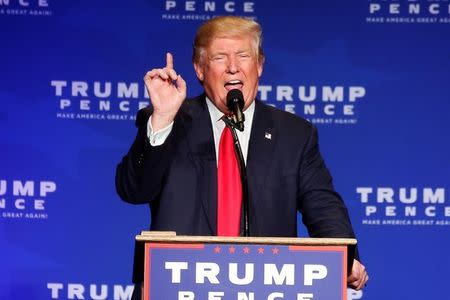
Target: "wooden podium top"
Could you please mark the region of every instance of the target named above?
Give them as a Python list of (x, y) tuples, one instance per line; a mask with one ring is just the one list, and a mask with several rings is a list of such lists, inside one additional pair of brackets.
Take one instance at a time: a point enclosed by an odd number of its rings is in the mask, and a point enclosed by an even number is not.
[(249, 244), (269, 244), (292, 245), (324, 246), (352, 246), (357, 244), (357, 240), (350, 238), (303, 238), (281, 237), (232, 237), (210, 236), (177, 236), (175, 232), (166, 231), (142, 231), (141, 234), (135, 237), (136, 241), (141, 242), (154, 242), (177, 243), (226, 243)]

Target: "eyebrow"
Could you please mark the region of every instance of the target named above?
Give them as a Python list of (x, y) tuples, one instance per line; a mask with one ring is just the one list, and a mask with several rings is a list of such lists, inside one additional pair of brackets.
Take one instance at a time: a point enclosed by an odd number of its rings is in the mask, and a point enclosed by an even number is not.
[[(223, 50), (219, 50), (219, 51), (211, 53), (211, 56), (222, 55), (228, 55), (228, 53)], [(238, 54), (247, 53), (251, 53), (251, 50), (245, 49), (247, 50), (239, 50), (236, 52), (234, 53)]]
[(251, 52), (251, 50), (241, 50), (237, 52), (235, 53), (237, 54), (250, 54)]

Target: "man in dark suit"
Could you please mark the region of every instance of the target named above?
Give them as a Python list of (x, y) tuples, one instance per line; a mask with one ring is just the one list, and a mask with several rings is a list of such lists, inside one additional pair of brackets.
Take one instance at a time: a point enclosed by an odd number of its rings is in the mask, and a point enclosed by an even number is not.
[[(168, 52), (165, 67), (151, 70), (145, 75), (144, 79), (153, 107), (139, 111), (137, 120), (138, 134), (128, 153), (118, 166), (116, 176), (116, 188), (122, 199), (134, 204), (147, 203), (151, 208), (151, 230), (169, 230), (186, 235), (218, 235), (218, 194), (219, 142), (225, 126), (221, 116), (231, 114), (226, 104), (226, 95), (232, 89), (239, 89), (243, 92), (245, 122), (244, 131), (238, 135), (247, 169), (251, 236), (297, 236), (297, 210), (302, 213), (303, 221), (311, 237), (354, 237), (346, 208), (341, 198), (334, 190), (331, 177), (319, 152), (317, 132), (314, 126), (300, 117), (275, 109), (256, 100), (258, 82), (263, 70), (264, 56), (261, 46), (261, 28), (256, 22), (241, 18), (228, 16), (211, 19), (199, 28), (194, 43), (193, 61), (196, 74), (205, 91), (203, 95), (186, 101), (186, 83), (174, 69), (172, 55)], [(355, 258), (348, 281), (349, 285), (360, 290), (369, 278), (364, 266)]]

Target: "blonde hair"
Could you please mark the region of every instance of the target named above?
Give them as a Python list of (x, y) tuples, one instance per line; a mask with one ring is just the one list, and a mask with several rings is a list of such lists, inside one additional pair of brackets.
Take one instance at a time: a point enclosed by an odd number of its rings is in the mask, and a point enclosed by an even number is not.
[(194, 63), (201, 64), (204, 51), (209, 45), (214, 38), (235, 38), (250, 35), (253, 39), (253, 47), (259, 63), (264, 63), (264, 55), (262, 47), (262, 30), (260, 25), (255, 21), (241, 17), (233, 16), (221, 16), (219, 17), (211, 18), (200, 26), (197, 31), (193, 44), (193, 55), (192, 59)]

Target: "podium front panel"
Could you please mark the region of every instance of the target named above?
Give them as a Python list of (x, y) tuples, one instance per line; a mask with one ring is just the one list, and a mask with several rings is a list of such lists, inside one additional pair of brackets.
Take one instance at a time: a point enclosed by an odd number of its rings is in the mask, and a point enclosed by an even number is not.
[(312, 299), (331, 300), (346, 300), (346, 292), (347, 248), (343, 246), (305, 246), (242, 244), (218, 244), (188, 243), (184, 244), (162, 243), (147, 243), (145, 247), (145, 265), (144, 300), (183, 299), (221, 299), (228, 300), (285, 299), (308, 300)]

